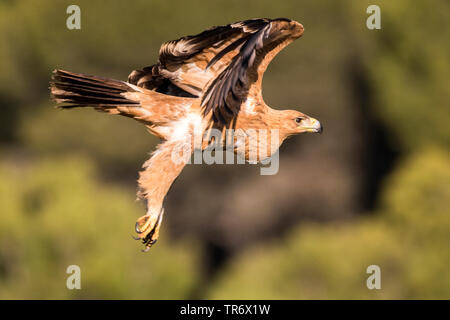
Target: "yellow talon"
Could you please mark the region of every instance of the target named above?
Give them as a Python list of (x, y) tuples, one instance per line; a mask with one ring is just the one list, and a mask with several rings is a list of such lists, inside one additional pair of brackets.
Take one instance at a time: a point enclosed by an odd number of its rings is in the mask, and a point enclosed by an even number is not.
[(164, 210), (162, 208), (158, 215), (153, 214), (149, 215), (145, 215), (139, 218), (136, 223), (135, 229), (138, 234), (138, 239), (141, 239), (145, 247), (144, 252), (147, 252), (150, 248), (157, 240), (159, 237), (159, 231), (163, 215)]

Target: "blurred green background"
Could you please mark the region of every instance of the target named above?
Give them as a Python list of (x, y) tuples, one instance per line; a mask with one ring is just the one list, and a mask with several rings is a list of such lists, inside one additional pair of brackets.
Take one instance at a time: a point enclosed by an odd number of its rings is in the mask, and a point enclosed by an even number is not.
[[(260, 299), (333, 299), (450, 298), (450, 41), (450, 3), (446, 1), (275, 1), (271, 0), (183, 1), (65, 1), (1, 0), (0, 9), (0, 299), (110, 299), (177, 299), (181, 298)], [(261, 177), (257, 166), (188, 165), (169, 193), (160, 242), (147, 254), (140, 253), (141, 245), (131, 239), (135, 220), (145, 212), (143, 206), (135, 201), (137, 172), (157, 142), (141, 125), (129, 119), (101, 114), (91, 110), (58, 111), (49, 99), (48, 82), (54, 68), (125, 80), (131, 70), (155, 63), (161, 43), (210, 27), (256, 17), (288, 17), (305, 25), (305, 35), (278, 55), (267, 70), (263, 87), (265, 101), (275, 108), (295, 108), (321, 120), (325, 129), (322, 135), (303, 135), (288, 140), (281, 148), (279, 174)], [(66, 7), (72, 3), (81, 7), (81, 30), (66, 29)], [(66, 289), (66, 267), (72, 264), (81, 266), (81, 290)], [(366, 268), (373, 263), (381, 268), (381, 290), (366, 289)], [(367, 7), (372, 3), (381, 7), (381, 30), (366, 29)]]

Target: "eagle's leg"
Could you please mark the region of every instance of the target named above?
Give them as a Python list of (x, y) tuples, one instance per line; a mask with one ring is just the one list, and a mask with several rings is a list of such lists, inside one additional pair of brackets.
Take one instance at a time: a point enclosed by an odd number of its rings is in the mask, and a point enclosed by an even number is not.
[[(188, 139), (184, 141), (166, 141), (160, 144), (149, 160), (143, 165), (144, 170), (140, 172), (140, 176), (138, 181), (139, 187), (138, 197), (146, 202), (147, 213), (138, 219), (135, 226), (135, 230), (139, 239), (144, 242), (146, 252), (157, 241), (164, 212), (163, 205), (163, 201), (173, 182), (180, 173), (189, 158), (178, 156), (186, 142), (188, 146), (192, 143)], [(186, 154), (190, 157), (190, 151)]]

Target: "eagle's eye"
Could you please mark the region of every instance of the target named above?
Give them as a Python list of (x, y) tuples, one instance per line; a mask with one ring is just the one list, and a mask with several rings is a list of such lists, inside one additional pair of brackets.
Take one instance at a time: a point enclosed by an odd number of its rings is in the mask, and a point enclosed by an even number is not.
[(295, 117), (295, 122), (298, 123), (299, 123), (304, 119), (301, 117), (297, 117), (296, 119)]

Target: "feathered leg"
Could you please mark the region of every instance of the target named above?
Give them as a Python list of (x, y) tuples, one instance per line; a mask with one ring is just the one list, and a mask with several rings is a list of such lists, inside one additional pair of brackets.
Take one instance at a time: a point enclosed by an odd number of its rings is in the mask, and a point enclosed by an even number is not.
[(172, 184), (181, 172), (191, 155), (191, 142), (187, 139), (179, 141), (166, 141), (159, 145), (152, 155), (150, 159), (145, 162), (143, 166), (144, 170), (140, 172), (140, 176), (138, 180), (139, 187), (138, 198), (142, 199), (146, 202), (147, 210), (146, 214), (138, 219), (136, 225), (136, 232), (145, 245), (145, 252), (157, 241), (159, 235), (159, 231), (164, 211), (163, 204), (164, 199)]

